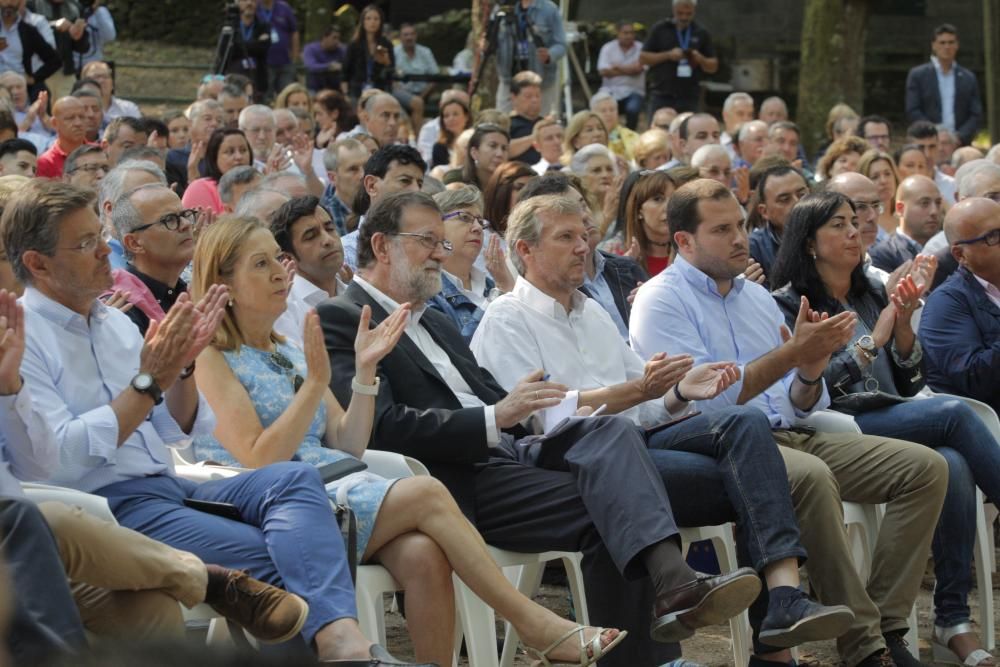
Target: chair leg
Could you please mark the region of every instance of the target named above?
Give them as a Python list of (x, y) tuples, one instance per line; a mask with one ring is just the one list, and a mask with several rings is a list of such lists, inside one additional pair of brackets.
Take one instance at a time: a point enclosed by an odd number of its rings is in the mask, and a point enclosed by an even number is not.
[[(729, 620), (735, 667), (745, 667), (748, 663), (751, 650), (751, 631), (747, 612), (743, 611)], [(731, 572), (736, 569), (738, 563), (730, 526), (721, 526), (721, 532), (711, 540), (720, 566), (720, 571), (724, 573)]]
[(988, 523), (981, 491), (977, 491), (977, 524), (975, 553), (975, 563), (980, 606), (980, 625), (983, 635), (981, 639), (986, 650), (992, 651), (996, 644), (996, 624), (990, 562), (991, 552), (995, 553), (995, 549), (992, 532)]
[(478, 667), (498, 667), (497, 648), (497, 640), (495, 626), (495, 618), (493, 610), (455, 576), (454, 581), (455, 585), (457, 609), (464, 634), (469, 664)]
[(582, 555), (578, 552), (562, 559), (567, 575), (574, 606), (574, 613), (577, 624), (590, 625), (582, 569)]

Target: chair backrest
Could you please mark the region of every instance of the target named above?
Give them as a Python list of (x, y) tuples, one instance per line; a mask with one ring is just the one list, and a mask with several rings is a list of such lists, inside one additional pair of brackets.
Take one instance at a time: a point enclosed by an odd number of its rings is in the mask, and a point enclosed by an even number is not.
[(405, 457), (399, 453), (367, 449), (362, 457), (362, 461), (368, 465), (368, 470), (374, 474), (391, 479), (410, 477), (414, 474)]
[(68, 488), (35, 483), (22, 483), (26, 496), (36, 504), (44, 502), (58, 502), (72, 506), (79, 506), (90, 515), (118, 524), (108, 505), (107, 500), (103, 497)]

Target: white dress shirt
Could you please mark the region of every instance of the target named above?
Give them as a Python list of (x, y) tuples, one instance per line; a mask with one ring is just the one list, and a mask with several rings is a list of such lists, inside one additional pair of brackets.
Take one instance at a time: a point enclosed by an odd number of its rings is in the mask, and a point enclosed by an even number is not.
[(303, 344), (303, 329), (306, 316), (309, 311), (324, 301), (343, 292), (346, 286), (337, 278), (337, 294), (331, 295), (325, 290), (317, 286), (300, 274), (296, 274), (286, 301), (286, 310), (274, 324), (274, 330), (302, 350)]
[(935, 167), (934, 181), (938, 188), (946, 205), (950, 206), (956, 203), (956, 183), (954, 177), (944, 173)]
[(420, 129), (417, 140), (417, 148), (425, 162), (429, 165), (432, 161), (433, 147), (439, 136), (441, 128), (440, 122), (440, 118), (436, 117), (426, 121)]
[[(484, 407), (486, 440), (489, 447), (500, 443), (500, 430), (496, 423), (495, 414), (495, 406), (488, 406), (475, 394), (464, 378), (451, 361), (450, 357), (434, 340), (428, 331), (419, 323), (426, 309), (426, 305), (412, 310), (409, 322), (405, 330), (406, 334), (430, 362), (455, 395), (462, 407)], [(400, 307), (398, 303), (356, 274), (353, 280), (390, 314)]]
[(57, 466), (59, 454), (54, 434), (32, 400), (27, 385), (23, 384), (21, 389), (16, 395), (0, 396), (0, 496), (23, 496), (19, 480), (32, 481), (46, 480)]
[[(638, 62), (643, 45), (638, 40), (634, 42), (631, 49), (624, 51), (616, 38), (603, 45), (600, 51), (597, 64), (598, 70), (608, 69), (613, 66), (632, 65)], [(638, 74), (632, 75), (621, 75), (610, 77), (603, 77), (601, 89), (607, 91), (617, 100), (621, 100), (632, 94), (645, 95), (645, 72), (643, 71)]]
[[(137, 328), (126, 315), (95, 300), (87, 319), (29, 286), (21, 299), (25, 311), (27, 339), (21, 371), (38, 409), (54, 432), (60, 455), (59, 467), (51, 479), (56, 483), (90, 492), (116, 482), (143, 476), (174, 473), (172, 459), (167, 447), (186, 447), (190, 440), (170, 414), (165, 401), (154, 407), (145, 421), (118, 447), (118, 419), (110, 403), (127, 388), (138, 371), (143, 339)], [(216, 421), (206, 402), (200, 398), (193, 435), (212, 432)]]
[(124, 117), (141, 118), (141, 111), (135, 103), (118, 97), (112, 96), (110, 105), (104, 113), (104, 117), (106, 121), (119, 117)]
[[(641, 358), (628, 347), (611, 318), (599, 303), (580, 292), (574, 293), (570, 311), (522, 277), (518, 277), (513, 290), (493, 301), (476, 329), (471, 347), (480, 365), (490, 371), (501, 385), (509, 391), (525, 376), (538, 369), (544, 369), (552, 381), (563, 384), (573, 390), (584, 391), (604, 388), (642, 377), (645, 365)], [(670, 418), (663, 399), (659, 398), (639, 404), (620, 413), (637, 424), (651, 426)]]

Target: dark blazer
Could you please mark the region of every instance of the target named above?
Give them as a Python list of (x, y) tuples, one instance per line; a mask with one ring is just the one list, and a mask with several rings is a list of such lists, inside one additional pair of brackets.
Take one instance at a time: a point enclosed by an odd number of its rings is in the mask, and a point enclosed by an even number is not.
[[(485, 463), (491, 455), (486, 441), (484, 407), (463, 408), (452, 390), (417, 346), (404, 334), (394, 349), (380, 362), (377, 373), (382, 381), (377, 399), (370, 447), (395, 452), (416, 458), (426, 464), (431, 473), (445, 484), (468, 517), (475, 517), (475, 465)], [(343, 295), (320, 304), (318, 311), (332, 367), (331, 389), (342, 405), (348, 405), (352, 396), (351, 381), (355, 372), (354, 342), (363, 304), (372, 308), (371, 327), (375, 326), (389, 315), (356, 283), (352, 283)], [(420, 323), (447, 354), (474, 393), (487, 405), (493, 405), (507, 395), (490, 373), (480, 367), (458, 329), (448, 317), (429, 307), (422, 315)], [(522, 428), (510, 430), (516, 436), (528, 435)]]
[[(837, 386), (846, 394), (865, 391), (863, 386), (864, 374), (851, 352), (849, 344), (833, 354), (823, 375), (832, 397), (844, 395), (836, 391)], [(892, 371), (892, 378), (899, 396), (912, 397), (922, 389), (925, 383), (923, 369), (920, 363), (908, 369), (896, 364), (891, 352), (892, 338), (880, 351), (889, 361)], [(860, 297), (851, 297), (851, 305), (869, 330), (873, 329), (882, 311), (888, 303), (884, 288), (881, 284), (871, 280), (870, 289)], [(785, 316), (788, 329), (793, 331), (802, 296), (790, 283), (771, 293)], [(829, 308), (827, 304), (817, 303), (814, 308), (826, 310), (831, 316), (844, 310), (840, 304), (834, 304)]]
[[(238, 20), (234, 26), (233, 48), (226, 72), (244, 74), (252, 80), (254, 87), (254, 101), (261, 102), (268, 92), (267, 67), (267, 57), (271, 44), (271, 25), (257, 17), (252, 27), (250, 41), (244, 40), (242, 20)], [(276, 94), (281, 91), (270, 91)]]
[[(908, 121), (926, 120), (936, 124), (942, 122), (942, 105), (934, 62), (928, 62), (911, 69), (907, 75), (905, 102), (905, 110)], [(954, 67), (955, 79), (954, 113), (956, 130), (964, 144), (970, 144), (981, 124), (983, 112), (977, 79), (972, 72), (956, 63)]]
[[(602, 274), (612, 293), (615, 303), (624, 323), (628, 326), (631, 308), (628, 297), (631, 292), (639, 283), (649, 280), (649, 276), (637, 262), (627, 257), (617, 255), (599, 250), (605, 261)], [(594, 298), (593, 294), (584, 286), (579, 289), (590, 298)]]
[[(366, 39), (361, 41), (351, 41), (348, 45), (343, 69), (344, 79), (349, 85), (349, 91), (352, 98), (357, 99), (363, 92), (368, 73), (369, 56)], [(383, 65), (372, 62), (371, 85), (385, 92), (391, 92), (393, 74), (395, 70), (394, 48), (391, 42), (384, 37), (379, 37), (377, 44), (385, 48), (389, 57), (389, 65)]]
[(929, 385), (935, 390), (973, 398), (988, 404), (995, 410), (1000, 411), (1000, 310), (987, 295), (983, 287), (968, 269), (960, 267), (944, 283), (930, 294), (923, 309), (918, 335), (922, 343)]
[(764, 272), (765, 279), (764, 286), (770, 288), (769, 281), (780, 247), (780, 240), (771, 227), (766, 221), (763, 226), (753, 230), (750, 234), (748, 239), (750, 256), (760, 264)]
[[(22, 64), (26, 75), (33, 77), (34, 83), (28, 86), (30, 100), (35, 100), (39, 92), (46, 90), (45, 80), (58, 71), (62, 64), (62, 59), (58, 53), (41, 35), (36, 28), (21, 20), (18, 24), (18, 33), (22, 46)], [(42, 61), (42, 65), (37, 71), (33, 70), (32, 60), (34, 56), (38, 56)]]
[(893, 232), (888, 238), (871, 246), (869, 253), (872, 263), (876, 267), (890, 273), (908, 260), (913, 260), (921, 250), (920, 245), (914, 241)]

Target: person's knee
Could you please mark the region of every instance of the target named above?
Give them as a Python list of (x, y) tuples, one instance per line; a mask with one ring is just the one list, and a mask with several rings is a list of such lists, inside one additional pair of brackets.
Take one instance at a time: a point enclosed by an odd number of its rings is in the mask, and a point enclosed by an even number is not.
[(403, 572), (397, 573), (403, 585), (408, 587), (411, 582), (420, 582), (423, 587), (431, 584), (435, 588), (450, 588), (451, 584), (452, 567), (446, 556), (438, 544), (430, 537), (422, 533), (413, 533), (403, 537), (406, 541), (403, 559), (404, 563)]
[(433, 477), (421, 475), (404, 479), (397, 482), (394, 488), (398, 489), (404, 496), (403, 500), (408, 507), (419, 508), (419, 513), (428, 516), (432, 516), (457, 511), (457, 505), (447, 488), (439, 481)]
[(951, 448), (945, 447), (936, 450), (946, 461), (948, 471), (947, 494), (953, 498), (967, 498), (970, 502), (974, 502), (976, 486), (972, 470), (968, 462), (962, 454)]
[(948, 463), (944, 457), (936, 451), (914, 444), (912, 450), (908, 452), (911, 463), (911, 485), (926, 488), (928, 495), (936, 497), (939, 501), (943, 499), (948, 487), (949, 475)]
[(271, 464), (260, 470), (269, 472), (275, 479), (275, 486), (287, 488), (294, 488), (301, 485), (314, 485), (323, 486), (322, 478), (317, 468), (310, 464), (297, 461), (286, 461)]
[(829, 466), (819, 457), (803, 454), (797, 456), (790, 460), (786, 458), (786, 469), (792, 497), (797, 507), (809, 507), (821, 503), (841, 503), (839, 483)]

